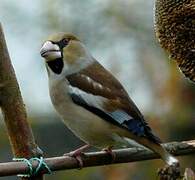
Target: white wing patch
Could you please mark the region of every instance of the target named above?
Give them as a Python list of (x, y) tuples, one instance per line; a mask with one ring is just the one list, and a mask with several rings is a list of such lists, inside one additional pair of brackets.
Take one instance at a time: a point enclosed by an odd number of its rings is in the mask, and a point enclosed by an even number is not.
[(95, 107), (102, 110), (103, 108), (104, 101), (105, 102), (109, 100), (105, 98), (100, 96), (96, 96), (92, 94), (87, 93), (83, 91), (76, 87), (74, 87), (70, 85), (69, 86), (69, 90), (71, 91), (68, 91), (72, 94), (74, 94), (80, 97), (89, 105), (93, 107)]
[(83, 100), (89, 106), (91, 106), (100, 110), (108, 115), (113, 119), (120, 124), (123, 124), (125, 120), (126, 121), (133, 119), (131, 116), (124, 111), (119, 109), (114, 111), (108, 111), (104, 109), (104, 103), (110, 100), (101, 96), (90, 94), (76, 87), (69, 85), (69, 93), (77, 96)]
[(113, 119), (117, 119), (117, 121), (121, 124), (125, 122), (123, 121), (129, 121), (127, 120), (133, 119), (130, 115), (125, 112), (121, 110), (117, 110), (109, 113), (107, 111), (107, 115), (108, 113)]

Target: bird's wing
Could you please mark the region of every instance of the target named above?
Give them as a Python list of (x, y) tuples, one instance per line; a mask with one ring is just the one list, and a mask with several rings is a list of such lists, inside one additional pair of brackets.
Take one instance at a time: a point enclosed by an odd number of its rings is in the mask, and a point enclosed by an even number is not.
[(134, 134), (138, 136), (146, 137), (156, 142), (160, 142), (159, 138), (152, 133), (150, 128), (140, 112), (117, 79), (116, 79), (102, 66), (97, 62), (90, 66), (82, 70), (78, 73), (72, 74), (66, 77), (69, 83), (69, 93), (74, 103), (84, 108), (102, 118), (112, 123), (128, 130)]

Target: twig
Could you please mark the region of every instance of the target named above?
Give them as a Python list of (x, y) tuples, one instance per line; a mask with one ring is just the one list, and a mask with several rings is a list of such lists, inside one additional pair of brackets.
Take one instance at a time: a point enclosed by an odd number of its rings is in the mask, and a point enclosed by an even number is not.
[[(14, 71), (11, 62), (7, 48), (2, 27), (0, 23), (0, 106), (2, 110), (10, 141), (13, 153), (17, 157), (24, 157), (29, 158), (33, 156), (40, 156), (40, 150), (37, 146), (34, 139), (31, 129), (27, 121), (27, 116), (24, 105), (19, 88)], [(41, 180), (43, 177), (30, 178), (36, 180)]]
[[(115, 154), (116, 152), (116, 157), (114, 161), (115, 162), (113, 162), (108, 154), (104, 152), (97, 152), (85, 153), (82, 158), (84, 163), (84, 167), (99, 166), (111, 164), (123, 163), (139, 161), (154, 159), (158, 159), (159, 155), (147, 149), (143, 149), (129, 148), (130, 149), (126, 149), (114, 150)], [(77, 161), (74, 158), (66, 156), (62, 156), (60, 157), (56, 157), (48, 158), (44, 159), (45, 161), (52, 171), (57, 171), (61, 170), (74, 169), (79, 168)], [(195, 140), (191, 140), (193, 141), (178, 142), (174, 142), (168, 143), (164, 145), (168, 151), (177, 156), (181, 155), (194, 154), (195, 152)], [(25, 163), (21, 162), (9, 162), (7, 163), (0, 163), (0, 176), (7, 176), (19, 174), (28, 172), (28, 167)], [(34, 162), (32, 167), (36, 168), (38, 164), (37, 162)], [(43, 172), (41, 173), (45, 173), (47, 172)]]

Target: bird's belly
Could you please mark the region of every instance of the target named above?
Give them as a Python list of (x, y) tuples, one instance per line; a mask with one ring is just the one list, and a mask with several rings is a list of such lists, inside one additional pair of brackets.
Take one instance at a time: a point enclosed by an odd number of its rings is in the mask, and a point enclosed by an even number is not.
[[(100, 118), (94, 114), (75, 104), (72, 101), (65, 89), (67, 89), (65, 87), (61, 87), (61, 85), (56, 88), (55, 86), (55, 90), (50, 89), (50, 94), (52, 102), (56, 110), (59, 114), (63, 120), (66, 126), (77, 136), (82, 140), (91, 145), (100, 148), (105, 148), (105, 147), (118, 145), (120, 137), (117, 135), (117, 131), (119, 131), (118, 127)], [(58, 92), (57, 93), (56, 90), (58, 88)], [(60, 94), (59, 91), (60, 91), (62, 92)], [(120, 130), (121, 132), (121, 127)]]
[(77, 110), (73, 112), (71, 107), (68, 111), (64, 111), (63, 113), (60, 113), (63, 120), (66, 126), (73, 131), (73, 133), (79, 137), (80, 139), (93, 146), (100, 148), (104, 148), (108, 146), (114, 146), (116, 142), (115, 141), (113, 137), (113, 135), (112, 128), (114, 132), (114, 130), (110, 124), (82, 108), (83, 107), (79, 107), (75, 108), (74, 106), (74, 111), (75, 109)]

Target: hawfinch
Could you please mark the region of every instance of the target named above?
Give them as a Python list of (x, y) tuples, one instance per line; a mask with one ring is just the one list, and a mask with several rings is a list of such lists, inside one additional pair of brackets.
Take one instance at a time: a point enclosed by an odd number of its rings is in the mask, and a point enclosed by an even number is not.
[(169, 165), (178, 164), (178, 160), (167, 152), (160, 143), (161, 143), (160, 139), (154, 135), (151, 129), (141, 113), (118, 80), (93, 57), (82, 42), (77, 37), (72, 34), (58, 33), (51, 36), (44, 42), (40, 51), (41, 56), (45, 59), (45, 63), (49, 79), (49, 89), (52, 102), (56, 110), (68, 128), (87, 144), (84, 147), (74, 151), (73, 155), (78, 156), (86, 148), (90, 145), (101, 149), (105, 148), (111, 151), (112, 148), (118, 146), (137, 146), (138, 144), (146, 147), (159, 154), (164, 161)]

